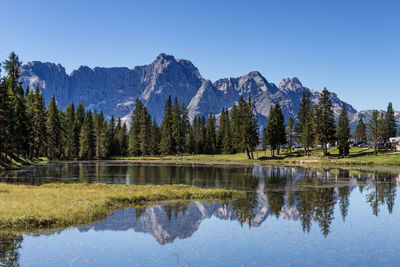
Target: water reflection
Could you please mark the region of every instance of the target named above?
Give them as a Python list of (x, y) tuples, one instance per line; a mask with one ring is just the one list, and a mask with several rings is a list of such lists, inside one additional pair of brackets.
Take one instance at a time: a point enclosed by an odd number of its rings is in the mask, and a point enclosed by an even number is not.
[(149, 233), (161, 244), (170, 243), (177, 239), (189, 238), (197, 229), (202, 221), (213, 216), (222, 220), (237, 221), (241, 224), (251, 227), (257, 227), (264, 223), (269, 216), (278, 219), (299, 221), (304, 232), (310, 232), (312, 225), (319, 228), (322, 234), (326, 237), (331, 231), (330, 227), (335, 218), (334, 213), (336, 206), (340, 212), (339, 216), (345, 223), (350, 204), (350, 193), (358, 187), (360, 191), (367, 190), (364, 196), (365, 202), (370, 204), (373, 215), (378, 216), (380, 207), (386, 206), (389, 214), (392, 214), (397, 188), (396, 177), (371, 173), (371, 177), (359, 179), (345, 170), (341, 170), (337, 175), (327, 172), (313, 172), (307, 171), (300, 177), (294, 178), (294, 174), (286, 169), (276, 168), (269, 169), (265, 168), (261, 170), (263, 175), (256, 178), (257, 184), (256, 190), (247, 192), (244, 199), (239, 199), (223, 203), (206, 203), (202, 202), (165, 204), (138, 209), (128, 209), (115, 211), (113, 215), (91, 225), (79, 228), (82, 232), (90, 229), (99, 230), (121, 230), (134, 229), (135, 231)]
[[(161, 245), (171, 244), (178, 240), (189, 239), (197, 231), (203, 221), (212, 218), (239, 224), (247, 228), (258, 228), (264, 224), (268, 225), (270, 220), (283, 222), (289, 220), (301, 226), (302, 232), (307, 235), (314, 229), (318, 229), (320, 236), (327, 238), (330, 233), (340, 230), (333, 227), (335, 219), (345, 223), (347, 219), (357, 217), (349, 211), (352, 204), (360, 211), (368, 210), (369, 217), (364, 224), (372, 224), (373, 218), (382, 215), (391, 216), (399, 196), (397, 191), (400, 179), (397, 172), (364, 171), (341, 169), (318, 170), (303, 168), (269, 166), (265, 167), (217, 167), (126, 165), (107, 163), (103, 166), (98, 163), (60, 163), (46, 166), (1, 174), (3, 181), (37, 184), (50, 181), (82, 181), (133, 184), (173, 184), (180, 183), (205, 187), (220, 187), (246, 191), (244, 198), (225, 202), (171, 202), (136, 209), (132, 208), (117, 210), (110, 216), (89, 225), (77, 227), (80, 233), (95, 231), (126, 231), (132, 228), (135, 232), (148, 233)], [(0, 266), (17, 266), (20, 257), (19, 253), (23, 239), (22, 235), (14, 234), (0, 234)]]
[(6, 233), (0, 233), (0, 266), (20, 266), (19, 263), (20, 254), (19, 253), (23, 239), (22, 235), (20, 234)]

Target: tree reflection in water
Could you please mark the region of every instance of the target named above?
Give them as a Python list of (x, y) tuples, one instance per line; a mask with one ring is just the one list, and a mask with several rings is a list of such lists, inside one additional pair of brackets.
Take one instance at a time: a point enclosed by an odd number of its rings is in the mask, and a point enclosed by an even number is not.
[[(258, 227), (269, 217), (280, 219), (289, 219), (300, 223), (304, 232), (309, 233), (312, 227), (318, 227), (325, 238), (331, 231), (331, 225), (336, 216), (345, 222), (351, 203), (351, 195), (354, 189), (359, 190), (366, 200), (366, 209), (370, 206), (373, 215), (378, 216), (387, 208), (388, 214), (392, 214), (397, 194), (397, 186), (398, 172), (386, 173), (375, 171), (370, 172), (344, 169), (316, 169), (292, 167), (242, 167), (220, 166), (215, 167), (191, 166), (105, 165), (98, 163), (86, 165), (82, 163), (76, 164), (61, 164), (35, 170), (27, 176), (20, 172), (6, 174), (5, 180), (14, 175), (19, 179), (13, 181), (36, 184), (35, 175), (49, 178), (55, 175), (83, 181), (138, 184), (184, 184), (202, 187), (223, 188), (245, 191), (244, 198), (221, 202), (176, 202), (132, 209), (120, 210), (105, 219), (86, 226), (78, 227), (79, 231), (96, 230), (124, 230), (131, 229), (152, 234), (160, 244), (165, 244), (189, 237), (197, 230), (202, 220), (212, 217), (216, 217), (222, 220), (232, 220), (251, 227)], [(17, 266), (23, 236), (15, 234), (0, 234), (0, 266)], [(335, 206), (340, 213), (334, 214)]]
[(23, 239), (23, 238), (21, 234), (6, 233), (1, 233), (0, 231), (0, 266), (20, 266), (19, 261), (19, 259), (20, 255), (18, 250), (23, 246), (21, 246)]

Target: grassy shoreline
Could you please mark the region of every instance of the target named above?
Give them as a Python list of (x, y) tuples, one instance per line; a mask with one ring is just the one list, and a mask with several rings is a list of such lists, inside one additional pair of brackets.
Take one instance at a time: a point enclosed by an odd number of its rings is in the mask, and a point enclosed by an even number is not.
[(206, 189), (182, 185), (165, 185), (161, 186), (149, 185), (140, 186), (126, 185), (92, 184), (83, 183), (75, 184), (48, 184), (40, 186), (16, 185), (0, 183), (0, 230), (32, 230), (65, 228), (70, 226), (86, 224), (105, 217), (110, 214), (116, 209), (139, 206), (158, 201), (179, 200), (226, 200), (240, 197), (243, 193), (236, 191), (221, 189)]
[(300, 150), (295, 151), (290, 157), (285, 150), (284, 152), (272, 159), (270, 152), (259, 152), (254, 154), (255, 158), (254, 160), (248, 160), (245, 153), (241, 153), (229, 155), (199, 155), (167, 156), (132, 157), (115, 157), (112, 159), (141, 163), (139, 162), (156, 163), (176, 163), (199, 164), (203, 164), (207, 165), (212, 164), (228, 164), (251, 165), (279, 164), (290, 165), (317, 165), (340, 166), (353, 166), (357, 165), (380, 166), (400, 166), (400, 152), (396, 151), (382, 151), (376, 156), (373, 155), (373, 150), (362, 148), (351, 148), (349, 157), (341, 158), (337, 156), (338, 152), (336, 148), (333, 148), (328, 150), (331, 156), (323, 157), (321, 150), (313, 150), (310, 157), (302, 156), (302, 151)]

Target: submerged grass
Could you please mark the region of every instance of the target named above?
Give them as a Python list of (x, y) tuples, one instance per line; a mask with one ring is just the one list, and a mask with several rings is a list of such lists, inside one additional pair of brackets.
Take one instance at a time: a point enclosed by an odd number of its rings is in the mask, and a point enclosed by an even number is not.
[(74, 225), (86, 224), (109, 215), (116, 209), (131, 206), (140, 206), (150, 202), (172, 200), (232, 199), (241, 196), (241, 192), (222, 189), (205, 189), (183, 185), (143, 185), (139, 186), (127, 185), (92, 184), (83, 183), (75, 184), (62, 184), (56, 183), (39, 186), (19, 185), (13, 185), (0, 183), (0, 229), (5, 230), (31, 230), (57, 228), (63, 228)]

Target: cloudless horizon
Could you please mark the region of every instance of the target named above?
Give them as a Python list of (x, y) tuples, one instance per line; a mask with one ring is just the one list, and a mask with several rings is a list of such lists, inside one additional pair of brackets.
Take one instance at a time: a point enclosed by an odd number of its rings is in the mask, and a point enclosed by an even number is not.
[(82, 65), (93, 67), (132, 67), (151, 63), (159, 53), (164, 53), (189, 60), (197, 67), (204, 78), (214, 81), (221, 78), (241, 76), (255, 70), (260, 72), (268, 81), (277, 84), (284, 78), (298, 77), (304, 86), (320, 91), (325, 87), (338, 95), (340, 99), (353, 105), (357, 110), (370, 109), (386, 109), (387, 103), (392, 102), (395, 109), (400, 110), (400, 57), (400, 0), (366, 1), (320, 1), (316, 0), (292, 1), (287, 0), (279, 1), (157, 1), (153, 0), (143, 1), (18, 1), (6, 0), (1, 2), (3, 28), (0, 35), (0, 60), (4, 61), (11, 51), (15, 51), (24, 63), (36, 60), (63, 64), (68, 74)]

